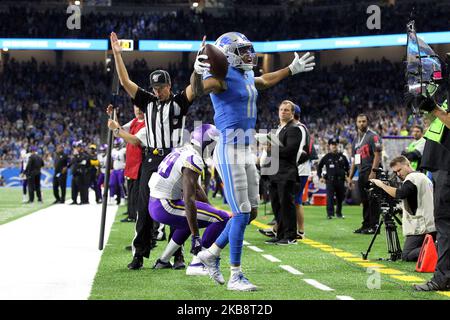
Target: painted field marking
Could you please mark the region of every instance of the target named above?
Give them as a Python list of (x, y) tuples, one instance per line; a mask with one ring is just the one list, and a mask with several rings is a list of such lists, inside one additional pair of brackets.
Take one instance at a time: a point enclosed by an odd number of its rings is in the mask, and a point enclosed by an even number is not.
[(261, 255), (268, 260), (272, 262), (280, 262), (282, 261), (277, 258), (271, 255), (265, 254)]
[(333, 291), (335, 290), (321, 283), (316, 280), (312, 279), (304, 279), (302, 280), (309, 284), (318, 289), (324, 291)]
[(281, 268), (295, 275), (303, 275), (303, 273), (292, 267), (288, 265), (280, 265)]
[(255, 246), (248, 246), (248, 248), (256, 252), (263, 252), (263, 250)]
[(355, 299), (349, 296), (339, 296), (339, 295), (335, 297), (339, 300), (355, 300)]

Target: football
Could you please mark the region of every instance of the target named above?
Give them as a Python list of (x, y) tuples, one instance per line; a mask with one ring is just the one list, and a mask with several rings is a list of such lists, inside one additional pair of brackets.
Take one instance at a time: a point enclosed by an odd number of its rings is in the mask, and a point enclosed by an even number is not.
[(224, 53), (220, 49), (215, 46), (207, 43), (202, 51), (202, 54), (206, 54), (208, 57), (208, 59), (204, 61), (210, 63), (211, 67), (211, 73), (216, 79), (224, 80), (226, 76), (228, 69), (228, 62), (226, 57)]

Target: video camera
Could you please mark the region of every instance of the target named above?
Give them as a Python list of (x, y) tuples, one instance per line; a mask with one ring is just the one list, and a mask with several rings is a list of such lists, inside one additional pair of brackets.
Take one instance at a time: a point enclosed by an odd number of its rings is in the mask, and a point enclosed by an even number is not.
[[(370, 183), (368, 192), (369, 198), (377, 203), (380, 213), (381, 218), (373, 237), (366, 252), (362, 252), (362, 256), (364, 260), (367, 260), (370, 251), (373, 245), (377, 235), (380, 231), (382, 225), (385, 224), (387, 245), (391, 261), (395, 261), (401, 258), (402, 252), (395, 222), (401, 225), (401, 221), (397, 214), (401, 213), (402, 209), (399, 205), (400, 201), (392, 197), (383, 190), (372, 183)], [(380, 180), (391, 187), (398, 188), (399, 186), (395, 175), (389, 175), (388, 171), (385, 171), (381, 169), (372, 169), (376, 174), (376, 178)]]
[[(393, 214), (393, 215), (401, 212), (401, 208), (397, 207), (400, 202), (401, 201), (390, 196), (382, 189), (378, 187), (370, 181), (368, 192), (370, 199), (376, 201), (379, 205), (382, 214), (389, 213)], [(376, 179), (378, 179), (384, 183), (392, 187), (397, 188), (400, 186), (397, 180), (395, 175), (389, 174), (389, 172), (381, 169), (372, 169), (376, 174)]]

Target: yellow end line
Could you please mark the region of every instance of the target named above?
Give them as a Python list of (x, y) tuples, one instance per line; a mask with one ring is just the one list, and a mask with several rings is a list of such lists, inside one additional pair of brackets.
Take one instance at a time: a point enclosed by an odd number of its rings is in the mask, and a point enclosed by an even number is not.
[[(419, 277), (415, 276), (411, 276), (405, 275), (405, 272), (399, 270), (393, 269), (381, 264), (372, 262), (371, 260), (364, 260), (361, 258), (356, 257), (352, 254), (344, 251), (340, 249), (334, 248), (326, 244), (315, 241), (311, 239), (304, 238), (301, 242), (312, 247), (317, 248), (361, 267), (369, 267), (376, 268), (378, 272), (388, 275), (393, 279), (401, 281), (410, 283), (414, 283), (425, 282), (425, 280)], [(261, 229), (267, 229), (272, 227), (268, 225), (255, 220), (252, 220), (251, 224)], [(437, 291), (436, 293), (446, 296), (450, 297), (450, 292), (444, 291)]]

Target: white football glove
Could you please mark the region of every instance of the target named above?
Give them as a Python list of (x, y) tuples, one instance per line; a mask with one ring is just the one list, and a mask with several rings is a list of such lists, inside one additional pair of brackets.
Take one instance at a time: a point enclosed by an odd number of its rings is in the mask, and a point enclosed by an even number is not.
[(194, 65), (194, 69), (197, 74), (202, 74), (205, 72), (209, 72), (210, 70), (210, 64), (203, 61), (208, 59), (208, 56), (203, 54), (199, 54), (201, 55), (197, 55)]
[(290, 63), (289, 68), (290, 70), (292, 75), (303, 72), (308, 72), (313, 70), (315, 65), (314, 61), (315, 57), (310, 55), (309, 51), (300, 58), (298, 54), (294, 52), (295, 57), (291, 64)]

